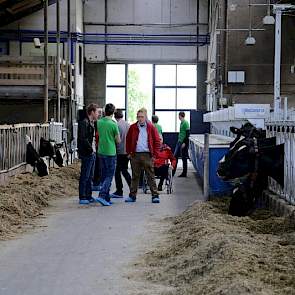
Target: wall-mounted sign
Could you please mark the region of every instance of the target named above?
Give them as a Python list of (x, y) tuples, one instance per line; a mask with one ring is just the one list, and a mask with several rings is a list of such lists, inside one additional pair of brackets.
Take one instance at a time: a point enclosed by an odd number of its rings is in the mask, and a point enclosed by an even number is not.
[(268, 118), (270, 115), (270, 105), (268, 104), (235, 104), (234, 106), (235, 114), (235, 118), (238, 119), (257, 118)]

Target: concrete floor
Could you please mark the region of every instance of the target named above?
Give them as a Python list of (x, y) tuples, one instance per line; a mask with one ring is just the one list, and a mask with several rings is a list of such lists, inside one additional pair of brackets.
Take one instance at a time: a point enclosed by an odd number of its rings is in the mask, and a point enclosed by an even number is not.
[(77, 203), (77, 197), (56, 201), (48, 211), (46, 220), (40, 221), (41, 226), (32, 232), (22, 236), (17, 239), (0, 243), (0, 295), (91, 295), (95, 294), (102, 295), (126, 295), (131, 294), (126, 287), (124, 274), (128, 269), (127, 265), (140, 253), (141, 246), (151, 238), (150, 232), (157, 233), (157, 220), (167, 216), (172, 216), (184, 211), (193, 201), (202, 200), (202, 194), (191, 168), (187, 179), (175, 177), (175, 186), (173, 195), (162, 194), (160, 204), (152, 204), (150, 195), (139, 194), (137, 203), (127, 204), (117, 199), (111, 207), (102, 207), (98, 205), (93, 205), (81, 208)]

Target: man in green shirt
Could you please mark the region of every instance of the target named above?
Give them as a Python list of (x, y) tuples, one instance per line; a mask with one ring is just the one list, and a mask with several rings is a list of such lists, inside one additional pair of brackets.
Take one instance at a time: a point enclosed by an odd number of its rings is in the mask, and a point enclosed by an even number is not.
[(98, 139), (98, 155), (100, 159), (100, 164), (101, 174), (100, 183), (101, 189), (99, 193), (99, 197), (94, 200), (100, 203), (104, 206), (111, 206), (109, 193), (116, 166), (116, 144), (120, 144), (120, 135), (117, 123), (112, 119), (115, 110), (115, 106), (110, 103), (105, 105), (105, 117), (101, 118), (97, 123)]
[(174, 153), (175, 158), (178, 160), (178, 157), (181, 155), (183, 163), (183, 172), (178, 176), (181, 177), (187, 177), (187, 161), (188, 155), (189, 135), (190, 127), (188, 122), (185, 118), (185, 113), (183, 112), (179, 112), (179, 119), (181, 122), (180, 127), (180, 131), (178, 136), (178, 140)]
[(162, 138), (163, 140), (162, 129), (161, 125), (158, 124), (159, 119), (158, 116), (154, 115), (152, 117), (152, 122), (154, 126), (155, 126), (158, 131), (160, 138)]

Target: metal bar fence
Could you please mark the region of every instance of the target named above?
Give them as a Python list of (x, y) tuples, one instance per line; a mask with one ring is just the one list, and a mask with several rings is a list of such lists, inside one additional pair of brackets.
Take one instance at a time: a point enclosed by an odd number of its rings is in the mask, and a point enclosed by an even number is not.
[(32, 144), (36, 150), (39, 150), (40, 142), (40, 137), (48, 138), (49, 130), (49, 124), (18, 124), (14, 125), (1, 125), (0, 128), (0, 173), (4, 173), (15, 167), (25, 164), (26, 158), (26, 143), (25, 136), (27, 135), (31, 138)]
[(266, 122), (267, 137), (276, 137), (277, 143), (278, 144), (284, 143), (284, 188), (282, 188), (277, 182), (270, 178), (269, 185), (269, 189), (277, 194), (283, 198), (288, 202), (293, 205), (295, 205), (295, 190), (294, 186), (295, 180), (295, 167), (294, 163), (295, 159), (295, 122), (289, 121), (281, 121), (277, 122)]

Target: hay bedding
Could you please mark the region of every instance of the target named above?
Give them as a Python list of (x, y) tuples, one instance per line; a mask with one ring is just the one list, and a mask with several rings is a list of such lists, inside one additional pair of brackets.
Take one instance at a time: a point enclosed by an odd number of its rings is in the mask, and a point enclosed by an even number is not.
[(79, 163), (72, 164), (74, 165), (61, 168), (50, 168), (50, 175), (42, 178), (39, 177), (30, 173), (25, 173), (11, 178), (10, 182), (4, 186), (0, 186), (0, 239), (5, 239), (13, 237), (17, 233), (21, 232), (28, 226), (33, 226), (32, 218), (42, 215), (42, 209), (48, 205), (50, 200), (54, 199), (54, 198), (67, 197), (77, 193), (79, 174)]
[(295, 231), (294, 224), (290, 220), (273, 216), (268, 211), (258, 210), (253, 216), (240, 218), (227, 215), (226, 210), (229, 201), (214, 201), (206, 203), (197, 203), (181, 215), (170, 220), (170, 228), (163, 233), (162, 239), (154, 250), (147, 252), (136, 267), (140, 266), (140, 272), (144, 278), (153, 283), (169, 286), (169, 291), (160, 291), (159, 294), (204, 294), (208, 295), (227, 294), (235, 295), (246, 294), (295, 294)]

